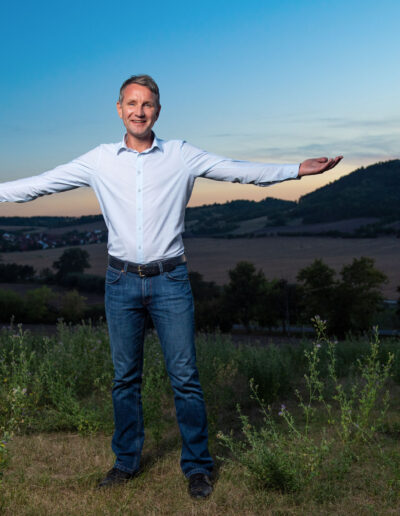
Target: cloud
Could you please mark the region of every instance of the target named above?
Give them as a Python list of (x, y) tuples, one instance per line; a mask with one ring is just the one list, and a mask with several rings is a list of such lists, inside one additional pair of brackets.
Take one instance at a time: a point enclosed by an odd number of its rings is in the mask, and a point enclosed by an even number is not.
[(399, 157), (400, 117), (394, 116), (388, 119), (347, 119), (336, 117), (316, 117), (305, 119), (293, 116), (290, 123), (282, 118), (276, 121), (257, 133), (226, 133), (225, 137), (219, 140), (216, 147), (222, 147), (224, 155), (257, 161), (275, 161), (282, 162), (303, 160), (307, 157), (342, 154), (353, 163), (375, 162)]
[(341, 154), (353, 161), (361, 160), (360, 161), (366, 160), (378, 161), (384, 159), (392, 159), (399, 156), (398, 147), (398, 139), (392, 134), (384, 134), (380, 135), (372, 135), (358, 136), (357, 138), (345, 139), (339, 138), (337, 139), (324, 137), (322, 142), (314, 143), (306, 143), (295, 146), (286, 145), (269, 147), (269, 146), (254, 148), (248, 153), (247, 159), (264, 160), (267, 156), (269, 160), (274, 159), (286, 161), (290, 159), (301, 160), (307, 157)]
[[(372, 119), (357, 119), (335, 118), (333, 117), (311, 119), (310, 122), (315, 123), (325, 124), (331, 127), (336, 128), (344, 128), (348, 129), (351, 128), (356, 129), (360, 128), (377, 129), (385, 128), (386, 130), (390, 128), (397, 130), (399, 130), (400, 126), (400, 116), (389, 117)], [(307, 123), (307, 119), (305, 122)]]
[(311, 114), (307, 112), (303, 113), (288, 114), (278, 115), (274, 115), (262, 117), (262, 123), (267, 124), (272, 121), (275, 124), (286, 126), (288, 124), (292, 124), (304, 126), (314, 125), (321, 126), (327, 126), (335, 128), (375, 128), (393, 128), (398, 130), (400, 127), (400, 115), (392, 115), (373, 118), (357, 118), (333, 116), (326, 116), (322, 117), (317, 114)]

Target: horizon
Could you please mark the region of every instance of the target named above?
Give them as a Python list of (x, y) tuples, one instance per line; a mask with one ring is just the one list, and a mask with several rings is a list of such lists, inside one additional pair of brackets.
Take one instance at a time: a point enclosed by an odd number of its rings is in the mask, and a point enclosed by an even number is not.
[[(201, 204), (195, 204), (188, 203), (187, 208), (202, 207), (211, 206), (217, 204), (225, 204), (236, 201), (248, 201), (259, 202), (267, 199), (284, 200), (298, 203), (302, 197), (322, 189), (326, 186), (328, 186), (339, 180), (343, 177), (351, 174), (360, 170), (367, 169), (368, 167), (392, 161), (399, 161), (399, 158), (398, 158), (381, 161), (365, 166), (361, 166), (356, 169), (351, 171), (347, 174), (340, 174), (338, 178), (328, 182), (310, 191), (308, 191), (297, 199), (287, 199), (270, 195), (257, 199), (241, 197), (234, 198), (230, 198), (222, 202), (211, 200), (208, 202)], [(40, 217), (57, 217), (64, 218), (62, 217), (79, 218), (88, 216), (103, 216), (99, 206), (99, 211), (94, 213), (88, 213), (73, 215), (75, 214), (66, 214), (62, 215), (54, 213), (36, 213), (25, 215), (21, 215), (20, 213), (11, 215), (3, 215), (0, 210), (0, 218), (19, 218)], [(65, 196), (65, 192), (60, 194), (55, 194), (54, 197)], [(82, 188), (78, 190), (92, 190), (89, 188)], [(253, 186), (251, 185), (237, 185), (242, 186)], [(92, 193), (96, 202), (97, 202), (93, 192)], [(72, 192), (66, 192), (67, 195)], [(32, 204), (32, 202), (23, 204)], [(272, 187), (268, 187), (269, 190)]]
[[(114, 108), (120, 84), (132, 73), (150, 73), (160, 85), (162, 112), (155, 128), (157, 136), (167, 139), (186, 139), (192, 144), (217, 154), (235, 159), (279, 163), (298, 163), (310, 157), (344, 155), (344, 160), (335, 169), (320, 176), (278, 184), (265, 188), (198, 179), (188, 207), (245, 199), (258, 201), (266, 197), (295, 200), (363, 166), (397, 158), (400, 133), (400, 105), (394, 84), (400, 80), (400, 69), (393, 65), (393, 49), (400, 47), (400, 35), (396, 24), (400, 14), (400, 4), (394, 0), (383, 0), (379, 5), (371, 0), (339, 0), (335, 4), (290, 0), (273, 0), (267, 4), (251, 0), (246, 5), (234, 0), (228, 5), (207, 1), (187, 5), (178, 0), (167, 5), (159, 0), (153, 1), (151, 9), (117, 1), (112, 6), (103, 0), (82, 3), (72, 0), (62, 12), (48, 0), (33, 4), (24, 2), (24, 17), (20, 16), (21, 5), (8, 4), (4, 7), (1, 51), (6, 72), (0, 85), (0, 93), (3, 100), (0, 123), (0, 182), (36, 175), (77, 157), (100, 143), (121, 140), (124, 130)], [(0, 216), (77, 216), (100, 213), (98, 202), (91, 190), (82, 188), (65, 193), (43, 197), (30, 203), (1, 205)], [(127, 20), (147, 19), (132, 26)]]

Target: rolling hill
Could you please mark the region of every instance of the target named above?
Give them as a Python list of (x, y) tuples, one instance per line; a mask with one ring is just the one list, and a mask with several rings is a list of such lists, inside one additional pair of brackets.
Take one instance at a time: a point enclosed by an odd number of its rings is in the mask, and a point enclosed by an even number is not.
[(327, 222), (364, 217), (376, 217), (380, 219), (388, 219), (395, 220), (400, 218), (400, 159), (375, 164), (365, 168), (360, 168), (346, 176), (306, 195), (301, 198), (295, 211), (296, 216), (301, 217), (304, 223)]
[[(343, 235), (362, 236), (375, 236), (380, 233), (391, 234), (399, 234), (400, 226), (400, 160), (392, 160), (361, 168), (323, 187), (300, 198), (298, 203), (269, 198), (259, 202), (245, 201), (234, 201), (221, 205), (211, 205), (187, 209), (187, 236), (226, 236), (278, 234), (313, 234), (339, 236)], [(250, 220), (255, 221), (250, 225), (246, 222)]]
[[(269, 197), (261, 201), (237, 200), (222, 204), (214, 204), (186, 208), (186, 237), (218, 236), (223, 237), (260, 236), (273, 234), (351, 236), (365, 237), (381, 234), (391, 234), (400, 235), (400, 160), (392, 160), (361, 168), (300, 198), (297, 203)], [(0, 231), (16, 230), (33, 232), (42, 231), (57, 234), (88, 229), (105, 229), (103, 219), (101, 215), (78, 217), (0, 217)]]

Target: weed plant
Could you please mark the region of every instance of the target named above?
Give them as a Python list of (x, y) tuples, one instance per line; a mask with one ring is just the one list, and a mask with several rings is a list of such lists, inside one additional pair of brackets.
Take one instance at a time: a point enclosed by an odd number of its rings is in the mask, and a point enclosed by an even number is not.
[[(231, 458), (225, 460), (239, 462), (245, 469), (253, 486), (276, 489), (285, 492), (297, 491), (310, 484), (313, 479), (347, 472), (360, 451), (360, 444), (379, 446), (378, 432), (382, 429), (389, 402), (389, 393), (385, 389), (394, 359), (394, 354), (389, 352), (384, 363), (380, 359), (380, 346), (377, 330), (373, 333), (367, 356), (356, 361), (357, 376), (348, 390), (337, 375), (336, 344), (326, 337), (326, 323), (316, 316), (313, 321), (317, 332), (317, 339), (311, 349), (304, 349), (307, 367), (302, 391), (296, 389), (297, 401), (297, 411), (301, 416), (297, 417), (282, 403), (278, 413), (281, 423), (277, 421), (274, 412), (259, 395), (258, 387), (252, 378), (250, 382), (252, 398), (260, 408), (263, 422), (260, 428), (250, 423), (249, 418), (238, 408), (241, 430), (244, 439), (238, 440), (231, 431), (229, 435), (221, 432), (218, 436), (221, 442), (231, 453)], [(321, 374), (321, 351), (328, 357), (327, 376)], [(314, 423), (318, 415), (319, 423)]]
[(0, 483), (1, 483), (3, 472), (6, 468), (8, 464), (9, 455), (8, 451), (6, 438), (6, 434), (3, 434), (3, 438), (0, 442)]

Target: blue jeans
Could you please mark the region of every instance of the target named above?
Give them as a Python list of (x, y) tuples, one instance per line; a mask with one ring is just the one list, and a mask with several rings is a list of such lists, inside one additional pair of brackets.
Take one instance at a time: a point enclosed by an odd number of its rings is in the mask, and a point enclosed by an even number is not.
[(194, 316), (193, 301), (186, 264), (180, 264), (172, 272), (164, 272), (156, 276), (142, 278), (137, 274), (113, 268), (108, 266), (106, 275), (105, 298), (106, 315), (108, 324), (111, 351), (115, 374), (112, 393), (115, 429), (112, 441), (112, 448), (116, 456), (115, 468), (131, 473), (138, 471), (144, 439), (144, 431), (141, 398), (141, 389), (143, 362), (143, 349), (146, 315), (147, 311), (152, 318), (159, 337), (173, 391), (177, 418), (182, 439), (181, 467), (186, 478), (195, 473), (210, 474), (213, 467), (213, 462), (208, 450), (207, 420), (203, 395), (199, 381), (194, 340)]

